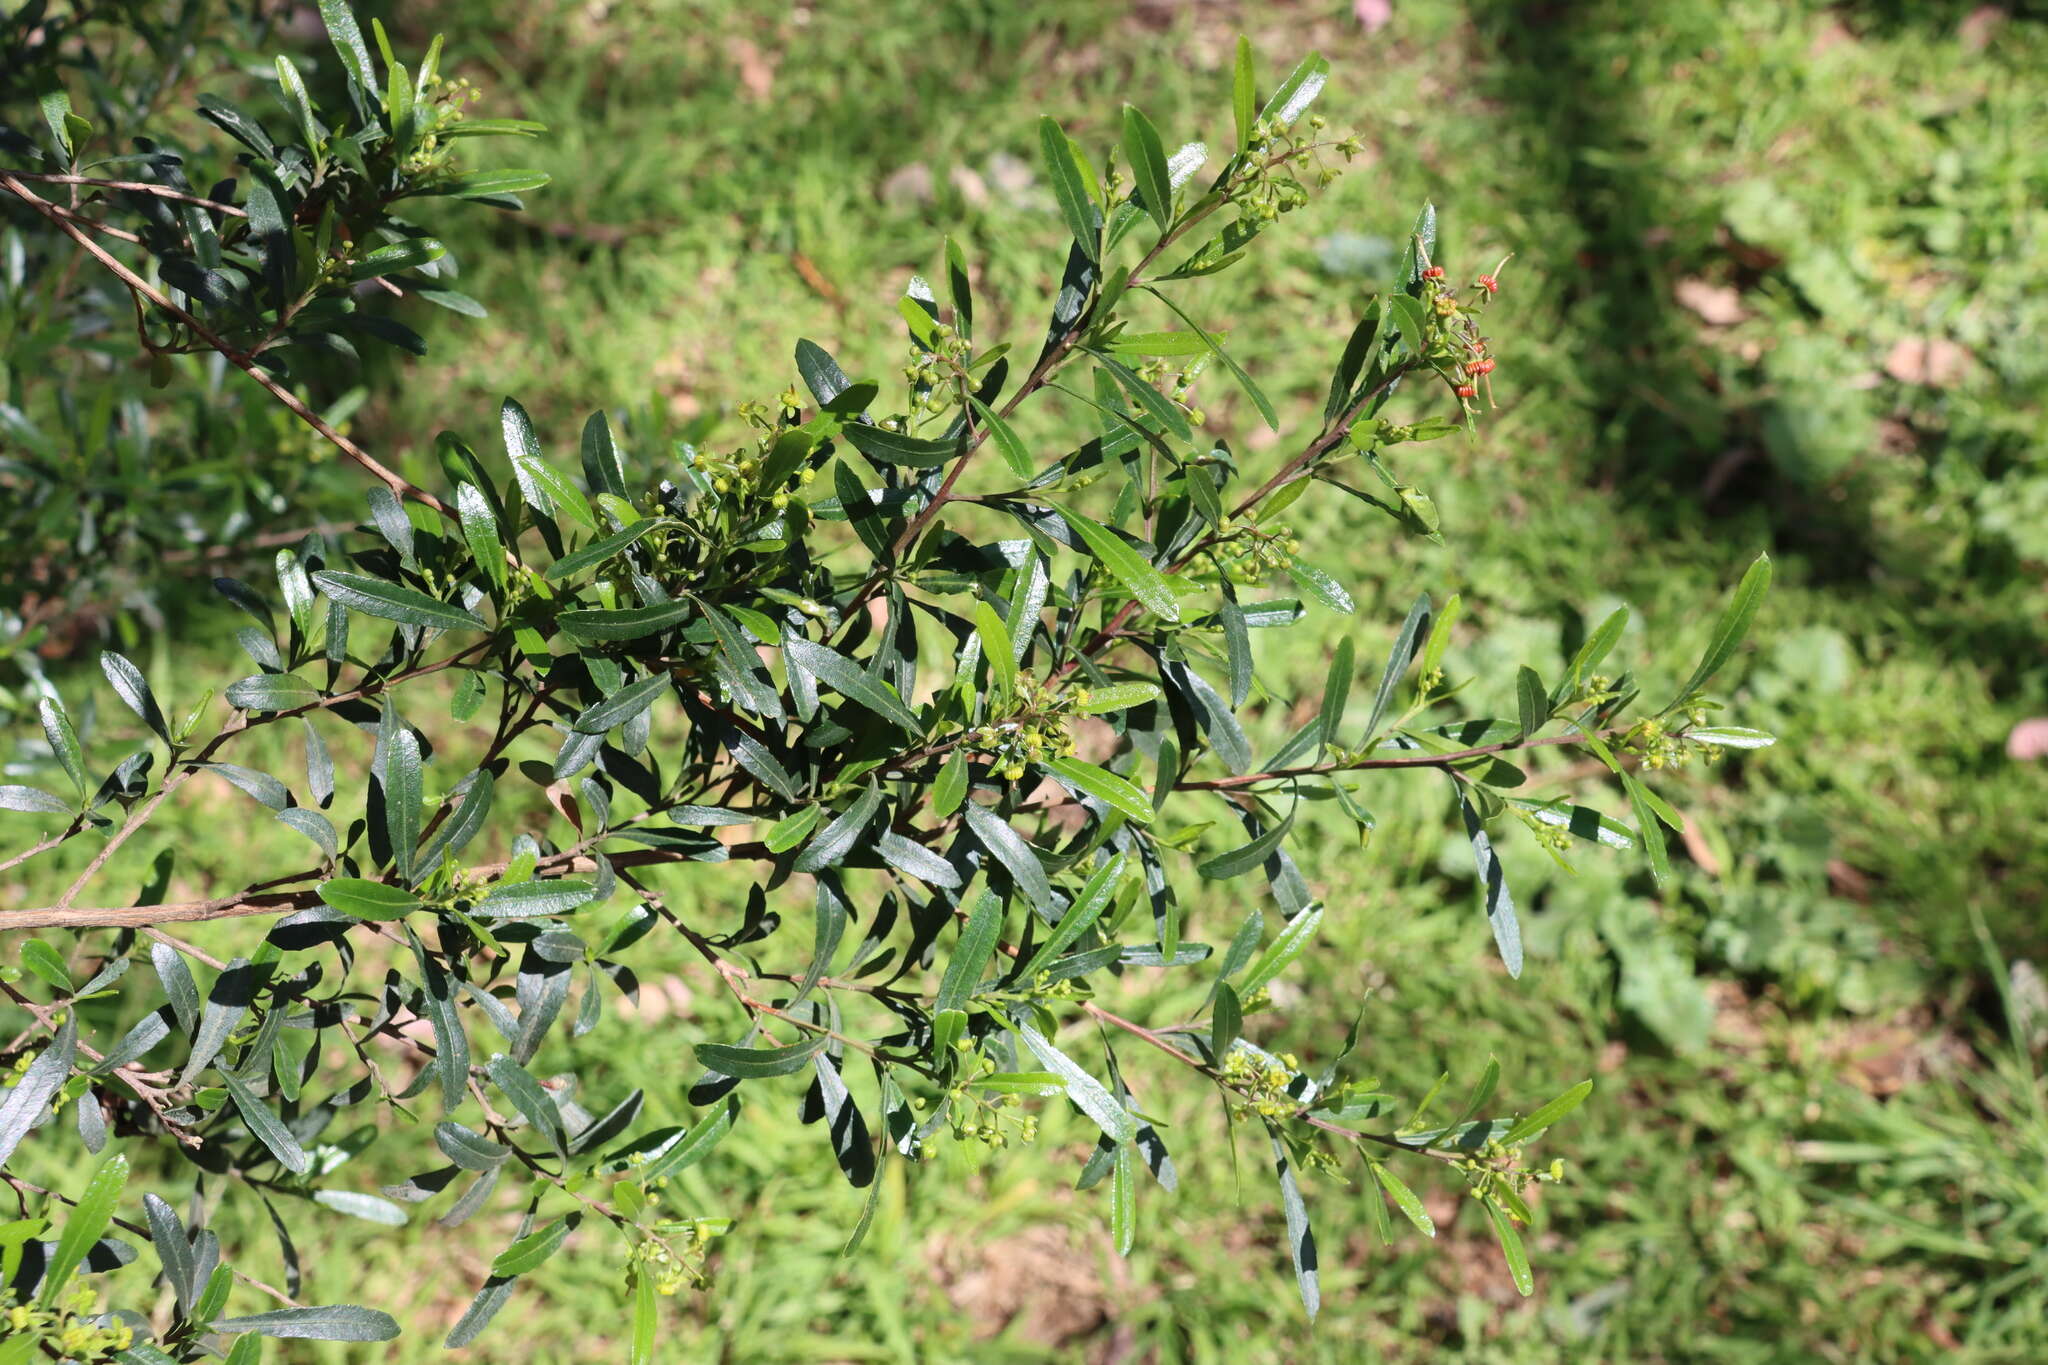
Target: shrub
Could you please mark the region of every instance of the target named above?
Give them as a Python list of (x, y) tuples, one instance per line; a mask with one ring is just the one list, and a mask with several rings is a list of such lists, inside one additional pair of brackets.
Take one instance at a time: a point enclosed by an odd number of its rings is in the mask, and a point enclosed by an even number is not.
[[(212, 697), (164, 699), (122, 652), (100, 656), (108, 687), (144, 728), (130, 752), (89, 754), (62, 696), (38, 687), (41, 784), (0, 787), (0, 805), (41, 822), (1, 872), (79, 840), (97, 848), (53, 903), (8, 913), (26, 939), (0, 987), (23, 1015), (0, 1121), (0, 1155), (98, 1153), (92, 1173), (60, 1190), (8, 1175), (33, 1208), (4, 1231), (13, 1338), (72, 1358), (191, 1359), (246, 1334), (360, 1341), (399, 1331), (379, 1309), (296, 1303), (290, 1227), (309, 1205), (391, 1224), (432, 1205), (447, 1226), (515, 1201), (524, 1215), (448, 1342), (466, 1344), (569, 1237), (613, 1237), (633, 1316), (633, 1357), (652, 1356), (658, 1298), (698, 1279), (724, 1211), (678, 1206), (668, 1183), (791, 1084), (853, 1186), (949, 1142), (995, 1151), (1032, 1140), (1043, 1105), (1071, 1105), (1099, 1134), (1078, 1183), (1107, 1186), (1107, 1219), (1122, 1250), (1137, 1238), (1140, 1185), (1174, 1186), (1174, 1161), (1134, 1087), (1133, 1043), (1219, 1091), (1231, 1120), (1266, 1139), (1302, 1302), (1318, 1310), (1317, 1250), (1298, 1172), (1359, 1167), (1390, 1240), (1393, 1210), (1434, 1231), (1400, 1171), (1433, 1161), (1458, 1172), (1489, 1217), (1515, 1285), (1530, 1293), (1525, 1188), (1563, 1175), (1528, 1147), (1591, 1093), (1586, 1080), (1535, 1106), (1503, 1099), (1497, 1065), (1472, 1080), (1456, 1110), (1384, 1091), (1356, 1063), (1358, 1024), (1311, 1067), (1244, 1036), (1324, 917), (1289, 849), (1310, 824), (1371, 834), (1358, 774), (1412, 768), (1446, 782), (1478, 868), (1483, 912), (1507, 973), (1521, 972), (1520, 930), (1492, 839), (1519, 826), (1562, 862), (1574, 841), (1640, 852), (1660, 880), (1673, 813), (1641, 774), (1769, 737), (1714, 723), (1706, 686), (1739, 645), (1769, 578), (1757, 562), (1685, 688), (1656, 703), (1601, 669), (1627, 618), (1609, 617), (1555, 680), (1518, 668), (1511, 717), (1463, 714), (1450, 668), (1457, 604), (1419, 595), (1355, 703), (1359, 644), (1339, 639), (1320, 701), (1278, 746), (1255, 748), (1239, 713), (1274, 701), (1252, 640), (1354, 605), (1286, 526), (1299, 497), (1345, 495), (1387, 532), (1439, 536), (1409, 446), (1469, 431), (1484, 411), (1497, 277), (1442, 265), (1425, 207), (1388, 293), (1369, 301), (1296, 450), (1253, 474), (1197, 406), (1195, 383), (1221, 378), (1277, 433), (1279, 411), (1199, 315), (1191, 282), (1236, 266), (1356, 150), (1312, 112), (1327, 66), (1310, 56), (1262, 100), (1241, 42), (1224, 153), (1167, 145), (1132, 106), (1102, 168), (1050, 118), (1039, 127), (1046, 179), (1073, 239), (1044, 340), (1021, 352), (979, 330), (966, 253), (947, 243), (940, 290), (911, 285), (902, 384), (853, 379), (817, 344), (796, 343), (797, 385), (739, 407), (752, 433), (738, 448), (638, 452), (600, 411), (581, 430), (579, 481), (562, 472), (517, 401), (501, 409), (502, 456), (443, 433), (437, 497), (316, 421), (313, 428), (374, 477), (364, 532), (308, 533), (275, 555), (275, 589), (223, 578), (256, 671), (225, 685), (226, 724), (208, 725)], [(348, 106), (315, 112), (285, 75), (290, 131), (241, 113), (251, 230), (174, 266), (232, 188), (187, 214), (169, 162), (120, 202), (165, 221), (124, 254), (13, 172), (0, 184), (137, 294), (149, 349), (220, 351), (299, 419), (311, 413), (265, 358), (304, 318), (359, 319), (350, 287), (371, 260), (421, 272), (429, 249), (386, 213), (389, 197), (523, 183), (455, 177), (408, 149), (424, 88), (327, 3)], [(548, 1040), (597, 1029), (608, 1001), (635, 995), (634, 945), (657, 933), (684, 942), (747, 1020), (744, 1034), (696, 1040), (688, 1126), (646, 1128), (641, 1094), (597, 1094), (549, 1067)], [(170, 799), (220, 781), (307, 841), (302, 865), (257, 867), (199, 900), (107, 905), (105, 868)], [(214, 1234), (174, 1208), (186, 1187), (195, 1200), (260, 1198), (285, 1240), (282, 1306), (230, 1311), (241, 1277)], [(1518, 795), (1517, 750), (1583, 748), (1612, 771), (1636, 821)], [(1105, 1004), (1121, 979), (1176, 970), (1202, 982), (1193, 1018), (1136, 1021)], [(349, 1159), (433, 1120), (417, 1174), (376, 1194), (350, 1186)], [(308, 167), (325, 167), (389, 245), (349, 260)], [(758, 880), (732, 911), (704, 911), (684, 892), (696, 864), (745, 864)], [(1235, 924), (1187, 894), (1194, 880), (1264, 885)], [(303, 774), (253, 767), (260, 738), (286, 729), (304, 748)], [(149, 1240), (172, 1302), (147, 1315), (131, 1242)], [(56, 98), (43, 156), (76, 157), (81, 133)], [(131, 1151), (147, 1161), (140, 1221), (120, 1213)], [(233, 949), (226, 961), (181, 935), (207, 920)], [(409, 1053), (410, 1074), (386, 1076), (370, 1041)]]

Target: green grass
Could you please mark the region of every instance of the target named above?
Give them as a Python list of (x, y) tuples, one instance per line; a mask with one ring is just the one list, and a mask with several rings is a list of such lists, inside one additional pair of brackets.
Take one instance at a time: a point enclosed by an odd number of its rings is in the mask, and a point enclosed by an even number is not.
[[(1132, 1058), (1133, 1088), (1164, 1120), (1184, 1177), (1178, 1195), (1143, 1190), (1139, 1248), (1122, 1263), (1107, 1248), (1104, 1192), (1073, 1193), (1084, 1127), (1049, 1115), (1038, 1154), (977, 1170), (953, 1154), (889, 1184), (863, 1254), (837, 1257), (860, 1209), (817, 1133), (766, 1113), (670, 1191), (676, 1208), (740, 1219), (713, 1259), (714, 1284), (669, 1316), (671, 1357), (753, 1361), (1149, 1360), (2033, 1360), (2048, 1350), (2041, 1089), (1974, 924), (2015, 959), (2048, 950), (2048, 776), (2001, 753), (2011, 723), (2048, 710), (2042, 333), (2048, 170), (2035, 145), (2048, 92), (2048, 27), (2010, 18), (1966, 46), (1963, 5), (1397, 4), (1391, 27), (1364, 37), (1343, 6), (1145, 7), (888, 1), (790, 11), (743, 6), (439, 7), (400, 28), (447, 28), (454, 67), (485, 84), (490, 113), (541, 118), (555, 131), (511, 155), (556, 175), (523, 216), (449, 228), (490, 321), (435, 323), (429, 362), (378, 374), (354, 433), (417, 467), (443, 426), (488, 438), (498, 397), (517, 394), (558, 450), (592, 407), (612, 408), (644, 462), (676, 436), (732, 437), (734, 404), (781, 390), (796, 336), (815, 336), (859, 374), (900, 365), (893, 301), (951, 231), (977, 262), (989, 333), (1034, 333), (1053, 286), (1060, 226), (1040, 187), (1003, 192), (997, 153), (1034, 165), (1034, 118), (1052, 111), (1083, 141), (1109, 139), (1121, 99), (1140, 102), (1170, 139), (1222, 132), (1230, 38), (1248, 30), (1270, 71), (1317, 43), (1338, 66), (1325, 111), (1372, 150), (1260, 263), (1206, 286), (1198, 307), (1299, 424), (1357, 310), (1421, 199), (1437, 201), (1454, 271), (1513, 254), (1494, 326), (1501, 411), (1476, 438), (1413, 448), (1400, 465), (1444, 510), (1444, 549), (1311, 499), (1291, 513), (1312, 556), (1355, 588), (1361, 612), (1293, 645), (1282, 667), (1310, 696), (1340, 632), (1380, 656), (1415, 590), (1465, 594), (1453, 672), (1505, 679), (1520, 660), (1550, 673), (1575, 636), (1620, 601), (1637, 612), (1620, 652), (1654, 695), (1682, 682), (1741, 566), (1768, 547), (1780, 582), (1728, 687), (1742, 720), (1779, 733), (1779, 748), (1664, 783), (1699, 835), (1670, 887), (1594, 855), (1569, 876), (1514, 842), (1502, 854), (1525, 910), (1531, 965), (1519, 983), (1498, 971), (1441, 790), (1392, 775), (1368, 793), (1379, 832), (1306, 868), (1330, 907), (1326, 943), (1250, 1036), (1309, 1062), (1366, 998), (1363, 1064), (1404, 1093), (1499, 1057), (1521, 1108), (1589, 1074), (1597, 1095), (1547, 1142), (1573, 1169), (1539, 1206), (1536, 1297), (1516, 1297), (1481, 1221), (1447, 1185), (1423, 1185), (1440, 1237), (1376, 1245), (1356, 1186), (1314, 1182), (1326, 1312), (1311, 1331), (1295, 1301), (1262, 1150), (1230, 1150), (1215, 1100)], [(502, 1210), (456, 1235), (419, 1222), (398, 1235), (324, 1214), (301, 1237), (309, 1299), (376, 1302), (416, 1325), (392, 1359), (427, 1359), (516, 1217)], [(700, 966), (657, 950), (639, 970), (689, 992), (687, 1022), (607, 1024), (542, 1056), (607, 1098), (643, 1085), (652, 1122), (683, 1118), (684, 1044), (733, 1022)], [(523, 1288), (473, 1357), (612, 1359), (626, 1319), (609, 1245), (589, 1235)], [(183, 806), (122, 873), (135, 881), (166, 844), (192, 892), (256, 851), (296, 867), (297, 849), (223, 839), (221, 815), (252, 810), (224, 788)], [(1971, 366), (1948, 388), (1885, 375), (1895, 345), (1929, 336), (1966, 348)], [(1281, 448), (1218, 380), (1203, 402), (1255, 463)], [(175, 652), (145, 663), (186, 705), (221, 669)], [(1714, 326), (1673, 300), (1681, 281), (1731, 291), (1742, 318)], [(395, 1178), (421, 1134), (396, 1133), (360, 1161), (360, 1188)], [(665, 885), (711, 916), (734, 913), (733, 887), (671, 873)], [(1215, 897), (1192, 909), (1190, 938), (1227, 937), (1239, 907)], [(1133, 982), (1124, 1003), (1173, 1018), (1193, 1000)], [(1602, 799), (1600, 783), (1557, 764), (1537, 780)], [(931, 200), (883, 193), (911, 165), (930, 172)], [(1024, 1306), (991, 1343), (979, 1324), (1019, 1296)], [(239, 1221), (256, 1264), (269, 1253), (260, 1216)]]

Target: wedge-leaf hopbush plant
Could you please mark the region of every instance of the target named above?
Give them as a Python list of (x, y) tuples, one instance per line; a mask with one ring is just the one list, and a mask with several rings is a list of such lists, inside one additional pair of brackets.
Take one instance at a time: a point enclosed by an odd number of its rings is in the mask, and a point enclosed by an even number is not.
[[(668, 1180), (792, 1099), (868, 1202), (847, 1250), (867, 1233), (882, 1163), (1031, 1141), (1045, 1108), (1071, 1106), (1099, 1135), (1077, 1183), (1099, 1186), (1117, 1246), (1135, 1243), (1141, 1186), (1175, 1186), (1175, 1159), (1140, 1090), (1195, 1081), (1270, 1150), (1289, 1259), (1309, 1314), (1320, 1302), (1305, 1172), (1360, 1179), (1389, 1240), (1396, 1209), (1425, 1236), (1434, 1228), (1403, 1173), (1435, 1161), (1460, 1175), (1491, 1221), (1514, 1284), (1530, 1293), (1525, 1189), (1563, 1173), (1528, 1148), (1590, 1094), (1584, 1080), (1539, 1104), (1510, 1099), (1491, 1064), (1455, 1108), (1380, 1090), (1358, 1020), (1309, 1067), (1245, 1034), (1325, 917), (1289, 847), (1314, 803), (1369, 832), (1364, 775), (1395, 768), (1444, 784), (1476, 858), (1483, 914), (1508, 973), (1522, 971), (1520, 931), (1493, 840), (1523, 831), (1561, 860), (1574, 840), (1640, 854), (1660, 879), (1676, 815), (1643, 774), (1767, 736), (1714, 724), (1707, 685), (1740, 644), (1769, 578), (1757, 562), (1683, 689), (1646, 702), (1629, 676), (1602, 673), (1627, 618), (1604, 621), (1557, 678), (1518, 669), (1512, 715), (1464, 714), (1448, 674), (1457, 604), (1419, 595), (1383, 657), (1379, 628), (1341, 637), (1315, 714), (1265, 753), (1239, 715), (1276, 697), (1258, 671), (1257, 636), (1355, 612), (1348, 591), (1304, 556), (1285, 519), (1298, 498), (1332, 498), (1390, 534), (1440, 534), (1408, 446), (1470, 428), (1482, 412), (1498, 276), (1442, 264), (1425, 207), (1390, 291), (1367, 302), (1303, 436), (1270, 470), (1249, 470), (1196, 407), (1194, 383), (1228, 382), (1278, 432), (1279, 411), (1202, 319), (1201, 278), (1239, 265), (1353, 150), (1311, 112), (1327, 67), (1311, 56), (1263, 98), (1240, 43), (1227, 148), (1167, 147), (1143, 113), (1126, 107), (1117, 144), (1088, 154), (1049, 118), (1039, 128), (1045, 174), (1072, 239), (1046, 333), (1017, 347), (978, 328), (966, 253), (947, 243), (936, 288), (911, 284), (902, 382), (856, 379), (818, 345), (798, 341), (790, 387), (740, 408), (752, 432), (737, 448), (636, 453), (600, 412), (582, 427), (574, 476), (512, 399), (490, 444), (441, 435), (442, 497), (390, 476), (371, 489), (365, 530), (280, 550), (273, 586), (227, 581), (255, 670), (222, 688), (231, 715), (157, 694), (127, 657), (102, 656), (108, 688), (144, 727), (136, 745), (82, 744), (61, 696), (39, 700), (46, 783), (0, 789), (25, 840), (0, 871), (79, 839), (99, 849), (55, 901), (0, 920), (31, 932), (1, 989), (18, 1011), (0, 1159), (39, 1147), (102, 1163), (64, 1191), (10, 1176), (24, 1215), (3, 1232), (13, 1331), (82, 1358), (191, 1359), (241, 1333), (370, 1341), (399, 1331), (380, 1310), (299, 1304), (291, 1227), (318, 1212), (457, 1225), (489, 1208), (521, 1215), (448, 1343), (467, 1344), (568, 1239), (612, 1238), (632, 1312), (632, 1357), (653, 1358), (660, 1297), (699, 1280), (731, 1210), (680, 1206)], [(548, 1039), (600, 1028), (608, 1003), (636, 992), (635, 944), (674, 935), (747, 1023), (694, 1037), (694, 1067), (674, 1076), (695, 1120), (649, 1129), (640, 1092), (607, 1095), (549, 1067)], [(305, 838), (305, 857), (191, 901), (116, 905), (103, 869), (187, 785), (215, 801), (254, 801)], [(1516, 752), (1583, 748), (1611, 769), (1634, 824), (1586, 806), (1521, 797)], [(249, 1198), (271, 1210), (285, 1267), (242, 1283), (201, 1214)], [(1208, 986), (1193, 1018), (1128, 1019), (1119, 985), (1178, 970)], [(708, 915), (674, 892), (698, 864), (739, 863), (757, 878), (743, 901)], [(418, 1174), (371, 1194), (348, 1164), (371, 1141), (415, 1143)], [(305, 770), (274, 774), (237, 761), (248, 736), (282, 727), (303, 741)], [(188, 941), (186, 923), (255, 920), (226, 961)], [(153, 1192), (124, 1205), (125, 1151), (148, 1147)], [(144, 1274), (135, 1240), (149, 1241), (171, 1302), (147, 1315)], [(1242, 917), (1190, 892), (1202, 881), (1242, 885)], [(416, 1065), (396, 1078), (375, 1065), (392, 1048)]]
[[(317, 521), (333, 485), (333, 449), (377, 474), (380, 467), (344, 434), (364, 390), (356, 380), (365, 350), (424, 353), (425, 341), (400, 318), (421, 299), (476, 317), (484, 308), (454, 287), (457, 263), (414, 210), (461, 200), (509, 210), (548, 178), (539, 172), (465, 169), (479, 139), (537, 134), (532, 122), (472, 117), (478, 92), (466, 80), (442, 75), (437, 38), (412, 70), (397, 59), (380, 24), (366, 36), (345, 7), (325, 7), (334, 49), (347, 71), (345, 99), (319, 105), (296, 61), (280, 54), (245, 102), (208, 87), (187, 124), (165, 134), (156, 116), (183, 61), (228, 63), (271, 38), (262, 14), (202, 4), (51, 8), (30, 3), (0, 21), (0, 357), (0, 565), (12, 590), (0, 600), (0, 711), (33, 713), (38, 650), (79, 633), (78, 624), (141, 604), (160, 622), (157, 599), (188, 576), (164, 572), (166, 557), (235, 573), (291, 539), (283, 511)], [(230, 365), (257, 375), (270, 393), (232, 383)]]

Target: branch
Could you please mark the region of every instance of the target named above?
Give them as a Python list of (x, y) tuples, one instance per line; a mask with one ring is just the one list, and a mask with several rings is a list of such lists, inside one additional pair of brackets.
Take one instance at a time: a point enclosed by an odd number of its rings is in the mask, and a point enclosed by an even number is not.
[(153, 183), (105, 179), (68, 174), (36, 173), (20, 170), (10, 170), (3, 173), (15, 179), (32, 182), (88, 186), (147, 195), (195, 205), (234, 217), (247, 217), (246, 211), (238, 207)]
[(381, 480), (395, 495), (427, 505), (452, 523), (460, 523), (455, 511), (440, 499), (383, 465), (349, 438), (341, 434), (257, 364), (252, 356), (238, 351), (96, 243), (58, 209), (28, 189), (17, 172), (0, 172), (0, 187), (7, 189), (71, 238), (140, 297), (145, 298), (185, 326), (255, 380), (289, 410), (367, 472)]
[[(1383, 769), (1448, 767), (1475, 758), (1505, 752), (1586, 743), (1586, 734), (1577, 734), (1512, 740), (1438, 754), (1418, 753), (1385, 758), (1372, 758), (1298, 766), (1218, 779), (1191, 780), (1176, 783), (1175, 790), (1232, 790), (1268, 781), (1349, 771)], [(1626, 733), (1630, 727), (1618, 726), (1594, 732), (1596, 738), (1604, 739)]]

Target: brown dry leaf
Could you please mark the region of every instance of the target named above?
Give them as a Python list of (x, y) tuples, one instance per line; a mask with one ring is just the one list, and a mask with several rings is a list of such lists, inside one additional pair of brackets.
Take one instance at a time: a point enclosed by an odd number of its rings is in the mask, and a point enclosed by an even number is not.
[(1976, 7), (1959, 25), (1958, 38), (1964, 50), (1972, 53), (1981, 51), (1988, 45), (1994, 32), (2001, 26), (2008, 16), (2004, 8), (1997, 5), (1987, 4)]
[(2038, 717), (2020, 721), (2014, 726), (2009, 734), (2006, 746), (2007, 755), (2016, 760), (2030, 760), (2048, 757), (2048, 717)]
[(755, 102), (764, 102), (772, 95), (775, 73), (775, 61), (750, 40), (735, 36), (727, 41), (726, 53), (737, 69), (741, 85)]
[(1884, 363), (1885, 372), (1899, 383), (1940, 388), (1951, 387), (1964, 377), (1973, 361), (1970, 351), (1950, 340), (1938, 338), (1904, 338), (1893, 346)]
[(1748, 319), (1751, 315), (1742, 305), (1739, 291), (1732, 286), (1716, 285), (1700, 279), (1686, 279), (1678, 282), (1674, 288), (1674, 296), (1679, 305), (1692, 312), (1710, 326), (1732, 326)]

